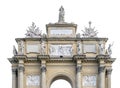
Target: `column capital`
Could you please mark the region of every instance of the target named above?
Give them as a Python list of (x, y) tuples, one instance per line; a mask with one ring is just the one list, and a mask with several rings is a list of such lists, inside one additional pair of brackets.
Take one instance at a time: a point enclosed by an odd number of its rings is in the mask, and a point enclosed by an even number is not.
[(44, 66), (41, 67), (41, 72), (46, 72), (46, 67)]
[(104, 72), (105, 68), (105, 66), (100, 66), (98, 69), (98, 73)]
[(17, 71), (17, 69), (12, 69), (12, 73), (16, 73)]
[(82, 66), (77, 66), (76, 68), (76, 72), (81, 72), (82, 68)]
[(18, 69), (20, 71), (24, 71), (25, 70), (24, 66), (19, 66)]
[(112, 72), (112, 68), (108, 68), (110, 69), (106, 69), (107, 73), (107, 75), (111, 74)]

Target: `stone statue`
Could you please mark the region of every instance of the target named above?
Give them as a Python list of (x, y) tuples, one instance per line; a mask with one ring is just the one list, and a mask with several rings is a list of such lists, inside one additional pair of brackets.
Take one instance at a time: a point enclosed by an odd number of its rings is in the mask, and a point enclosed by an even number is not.
[(51, 46), (50, 47), (49, 51), (51, 55), (53, 53), (55, 52), (55, 48)]
[(13, 47), (13, 55), (17, 55), (18, 53), (14, 45)]
[(64, 22), (64, 16), (65, 14), (63, 6), (61, 6), (61, 8), (59, 10), (59, 21), (57, 22), (61, 23)]
[(105, 48), (103, 43), (99, 43), (99, 54), (104, 54), (104, 50)]
[(45, 51), (47, 51), (45, 49), (46, 47), (44, 42), (42, 40), (41, 47), (41, 55), (45, 55)]
[(41, 39), (42, 35), (42, 31), (38, 29), (40, 28), (38, 26), (36, 29), (36, 26), (34, 22), (32, 22), (32, 26), (28, 27), (29, 31), (28, 29), (26, 35), (25, 33), (26, 37), (31, 37), (29, 38), (36, 37), (40, 37)]
[(107, 52), (108, 51), (109, 56), (111, 56), (112, 52), (111, 48), (113, 45), (114, 44), (109, 44), (108, 48)]
[(80, 55), (81, 53), (81, 45), (80, 41), (77, 45), (77, 54)]
[(19, 46), (18, 50), (19, 48), (18, 52), (19, 50), (18, 54), (20, 55), (24, 54), (24, 43), (21, 39), (18, 43), (18, 48)]
[(92, 28), (91, 27), (91, 22), (89, 22), (89, 28), (85, 27), (85, 31), (81, 30), (83, 31), (83, 36), (86, 37), (96, 37), (98, 33), (98, 32), (94, 30), (95, 28), (96, 27)]

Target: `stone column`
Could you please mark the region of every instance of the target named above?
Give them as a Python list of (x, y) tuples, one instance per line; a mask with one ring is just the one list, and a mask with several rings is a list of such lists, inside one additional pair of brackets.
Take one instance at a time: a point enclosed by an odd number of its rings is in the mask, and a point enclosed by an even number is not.
[(46, 64), (45, 66), (46, 61), (41, 61), (41, 88), (46, 88)]
[(78, 65), (76, 69), (77, 75), (76, 73), (76, 78), (77, 88), (81, 88), (81, 72), (82, 66), (80, 65)]
[(16, 67), (12, 67), (12, 88), (17, 88), (17, 68)]
[(107, 70), (107, 76), (108, 80), (107, 81), (107, 87), (110, 88), (111, 88), (111, 75), (112, 69), (110, 68), (108, 69)]
[(24, 88), (24, 65), (23, 64), (19, 64), (18, 67), (18, 88)]
[(105, 70), (104, 72), (105, 66), (100, 66), (98, 69), (99, 77), (98, 88), (105, 88)]

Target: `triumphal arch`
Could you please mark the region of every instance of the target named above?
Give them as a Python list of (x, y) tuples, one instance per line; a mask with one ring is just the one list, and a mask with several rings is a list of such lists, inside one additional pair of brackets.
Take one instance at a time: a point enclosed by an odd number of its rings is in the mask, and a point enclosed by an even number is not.
[(18, 46), (17, 50), (14, 45), (13, 48), (13, 52), (14, 56), (13, 57), (8, 59), (12, 65), (12, 88), (50, 88), (51, 84), (56, 80), (60, 79), (64, 79), (70, 83), (72, 88), (111, 88), (111, 80), (112, 64), (115, 60), (116, 59), (111, 57), (112, 51), (111, 49), (112, 45), (111, 43), (107, 48), (106, 45), (108, 38), (102, 38), (97, 36), (98, 32), (96, 31), (94, 27), (91, 26), (91, 22), (89, 22), (89, 26), (87, 27), (79, 33), (76, 33), (77, 29), (77, 24), (65, 22), (64, 17), (65, 14), (63, 6), (59, 10), (59, 18), (58, 22), (54, 23), (50, 23), (46, 25), (46, 34), (42, 34), (42, 31), (38, 29), (40, 28), (36, 26), (34, 22), (33, 22), (31, 26), (29, 26), (25, 38), (17, 38), (15, 39), (18, 45)]

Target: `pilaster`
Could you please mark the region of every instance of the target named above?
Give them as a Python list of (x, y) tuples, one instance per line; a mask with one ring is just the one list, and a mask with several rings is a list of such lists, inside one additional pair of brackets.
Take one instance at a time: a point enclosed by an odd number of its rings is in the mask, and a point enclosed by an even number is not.
[(12, 88), (19, 88), (17, 87), (18, 85), (17, 86), (18, 78), (18, 71), (17, 67), (18, 61), (17, 59), (13, 57), (14, 58), (8, 58), (9, 61), (12, 65), (12, 70), (11, 68), (12, 74)]
[(108, 58), (106, 55), (100, 55), (96, 56), (96, 58), (97, 59), (99, 64), (98, 69), (98, 88), (105, 88), (105, 59), (109, 59)]
[(41, 63), (40, 71), (41, 73), (41, 88), (46, 88), (46, 84), (47, 86), (46, 81), (46, 70), (47, 72), (46, 65), (46, 61), (49, 60), (50, 56), (49, 58), (49, 55), (38, 55), (38, 59)]
[(18, 88), (24, 88), (24, 73), (25, 69), (24, 66), (24, 61), (25, 61), (27, 57), (24, 55), (17, 55), (13, 57), (16, 58), (18, 61)]
[(73, 55), (73, 60), (76, 61), (76, 88), (82, 88), (81, 83), (81, 75), (82, 67), (82, 63), (81, 63), (84, 58), (85, 60), (86, 56), (84, 55), (75, 55), (74, 57)]
[(106, 69), (107, 81), (107, 87), (110, 88), (111, 88), (111, 78), (112, 68), (108, 68)]
[(17, 88), (17, 84), (18, 80), (17, 82), (17, 76), (18, 72), (17, 67), (12, 67), (12, 88)]

